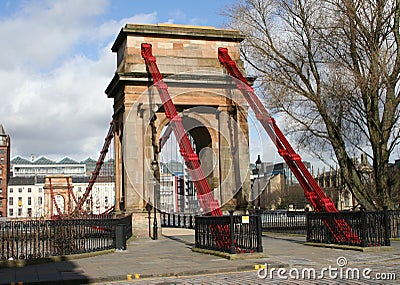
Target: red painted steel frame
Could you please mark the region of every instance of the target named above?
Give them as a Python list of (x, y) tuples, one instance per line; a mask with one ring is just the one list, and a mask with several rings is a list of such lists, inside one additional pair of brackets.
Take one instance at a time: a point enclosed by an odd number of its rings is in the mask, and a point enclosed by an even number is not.
[[(275, 120), (271, 117), (266, 109), (255, 93), (253, 88), (249, 84), (238, 68), (235, 62), (231, 58), (228, 53), (228, 49), (220, 47), (218, 50), (218, 58), (220, 62), (226, 69), (231, 76), (237, 79), (236, 83), (237, 87), (242, 93), (249, 105), (277, 148), (279, 153), (283, 158), (299, 182), (303, 189), (306, 197), (317, 212), (338, 212), (338, 211), (331, 199), (327, 197), (305, 166), (300, 157), (294, 150), (276, 124)], [(347, 223), (343, 220), (335, 220), (334, 224), (325, 223), (333, 234), (336, 240), (341, 241), (348, 241), (346, 240), (359, 241), (358, 237), (352, 232)]]
[(99, 174), (110, 145), (114, 135), (113, 121), (111, 121), (107, 136), (106, 135), (105, 141), (104, 143), (97, 162), (96, 161), (96, 166), (89, 179), (89, 183), (82, 197), (78, 202), (72, 213), (73, 217), (75, 215), (79, 215), (82, 210), (83, 205), (90, 193), (97, 178)]
[(158, 91), (164, 107), (166, 116), (170, 121), (171, 126), (180, 148), (180, 152), (183, 157), (191, 177), (194, 182), (200, 204), (204, 212), (209, 215), (216, 216), (221, 216), (222, 214), (218, 200), (215, 200), (211, 189), (202, 170), (198, 156), (194, 151), (182, 123), (182, 118), (179, 116), (168, 91), (168, 86), (164, 81), (156, 63), (156, 59), (152, 53), (152, 46), (144, 42), (141, 46), (141, 52), (148, 68), (148, 72), (152, 75), (154, 84)]

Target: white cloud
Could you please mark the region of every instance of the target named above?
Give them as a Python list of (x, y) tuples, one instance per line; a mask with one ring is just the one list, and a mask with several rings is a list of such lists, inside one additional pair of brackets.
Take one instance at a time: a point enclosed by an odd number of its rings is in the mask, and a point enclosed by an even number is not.
[[(89, 156), (97, 158), (107, 132), (112, 113), (112, 100), (107, 98), (104, 91), (112, 78), (115, 70), (115, 54), (111, 54), (111, 46), (120, 29), (127, 23), (156, 23), (158, 13), (140, 14), (125, 19), (107, 20), (102, 24), (96, 24), (98, 17), (105, 13), (109, 3), (104, 0), (81, 1), (77, 0), (61, 1), (48, 1), (26, 2), (19, 12), (7, 18), (0, 19), (0, 37), (6, 40), (6, 44), (0, 45), (0, 122), (11, 137), (12, 156), (20, 155), (28, 157), (33, 153), (37, 156), (44, 155), (54, 159), (59, 159), (65, 156), (69, 156), (75, 159), (83, 159)], [(82, 42), (86, 50), (81, 50)], [(94, 52), (95, 57), (87, 55)]]
[(128, 18), (124, 18), (119, 21), (113, 20), (108, 21), (100, 25), (100, 26), (96, 32), (91, 33), (91, 37), (93, 37), (93, 39), (102, 40), (112, 37), (115, 38), (122, 27), (124, 27), (127, 23), (144, 24), (153, 24), (157, 23), (157, 12), (153, 11), (153, 12), (146, 14), (138, 14)]
[(49, 68), (57, 60), (69, 52), (78, 44), (83, 40), (88, 33), (92, 32), (95, 24), (96, 17), (105, 11), (108, 4), (106, 0), (95, 0), (81, 1), (77, 0), (59, 1), (29, 1), (25, 3), (17, 13), (0, 21), (0, 38), (6, 39), (5, 44), (1, 47), (0, 62), (1, 66), (10, 68), (18, 64), (26, 63), (37, 68)]

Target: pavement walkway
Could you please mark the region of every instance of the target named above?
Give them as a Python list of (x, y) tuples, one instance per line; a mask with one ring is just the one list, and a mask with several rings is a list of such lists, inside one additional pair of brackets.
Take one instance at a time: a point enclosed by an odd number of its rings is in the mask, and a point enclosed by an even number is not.
[(118, 251), (102, 255), (72, 260), (25, 266), (20, 268), (0, 268), (0, 284), (78, 284), (105, 283), (114, 281), (139, 278), (171, 276), (183, 276), (210, 273), (227, 272), (237, 272), (255, 269), (255, 265), (268, 264), (269, 268), (274, 267), (314, 266), (319, 267), (332, 265), (337, 266), (338, 258), (344, 258), (348, 265), (357, 266), (369, 266), (388, 263), (400, 264), (400, 242), (392, 242), (392, 251), (360, 252), (349, 250), (322, 248), (303, 245), (306, 237), (281, 235), (274, 234), (263, 237), (263, 246), (264, 254), (268, 257), (231, 260), (215, 256), (191, 251), (194, 241), (194, 234), (193, 230), (171, 229), (163, 229), (163, 237), (158, 240), (152, 240), (148, 238), (140, 238), (130, 241), (126, 251)]

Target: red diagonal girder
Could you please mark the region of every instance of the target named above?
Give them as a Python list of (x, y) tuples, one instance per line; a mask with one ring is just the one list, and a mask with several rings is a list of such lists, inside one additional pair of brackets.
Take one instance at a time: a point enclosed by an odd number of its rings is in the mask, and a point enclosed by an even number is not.
[(57, 216), (52, 213), (51, 212), (51, 217), (54, 218), (61, 218), (63, 217), (63, 213), (62, 213), (60, 208), (59, 207), (55, 198), (53, 189), (52, 184), (51, 178), (48, 178), (49, 182), (50, 189), (50, 193), (53, 204), (55, 207), (58, 214), (58, 216)]
[(114, 134), (113, 121), (111, 121), (107, 136), (106, 135), (105, 141), (104, 143), (97, 162), (96, 161), (96, 166), (89, 179), (89, 183), (82, 197), (75, 207), (72, 213), (73, 216), (78, 215), (81, 210), (82, 212), (82, 207), (86, 200), (92, 190), (94, 184), (99, 174), (110, 145), (113, 137), (114, 137)]
[[(276, 124), (275, 120), (271, 118), (267, 110), (254, 92), (254, 90), (249, 84), (237, 67), (235, 62), (229, 57), (228, 49), (220, 47), (218, 50), (218, 59), (232, 77), (239, 79), (236, 83), (237, 87), (242, 93), (249, 105), (277, 148), (279, 153), (283, 158), (299, 182), (303, 189), (306, 197), (311, 203), (317, 212), (338, 212), (338, 211), (331, 199), (327, 197), (305, 166), (300, 157), (294, 150)], [(351, 230), (348, 224), (343, 220), (335, 220), (333, 225), (326, 221), (325, 223), (337, 241), (353, 241), (358, 242), (359, 238)], [(335, 227), (339, 230), (334, 230)]]
[[(154, 84), (157, 89), (164, 107), (165, 113), (170, 122), (169, 124), (175, 136), (179, 146), (181, 155), (184, 159), (186, 165), (190, 176), (194, 182), (195, 188), (198, 194), (197, 197), (203, 210), (206, 215), (215, 216), (222, 216), (222, 212), (218, 200), (215, 200), (211, 188), (208, 183), (202, 170), (198, 156), (194, 151), (183, 125), (182, 120), (177, 111), (168, 91), (168, 86), (164, 81), (156, 63), (156, 59), (152, 54), (152, 46), (146, 43), (142, 43), (141, 48), (141, 52), (147, 66), (148, 72), (152, 75)], [(230, 230), (228, 225), (212, 225), (210, 228), (213, 234), (216, 243), (221, 247), (225, 248), (230, 246)]]
[(152, 48), (150, 44), (144, 43), (141, 46), (141, 52), (148, 68), (148, 72), (152, 75), (154, 84), (158, 91), (165, 110), (165, 114), (170, 121), (170, 125), (179, 145), (181, 155), (182, 155), (191, 177), (194, 182), (200, 204), (204, 212), (210, 215), (217, 216), (221, 216), (222, 214), (218, 201), (214, 199), (212, 190), (208, 183), (201, 167), (199, 159), (197, 155), (194, 151), (182, 123), (182, 119), (177, 112), (168, 91), (168, 86), (164, 81), (156, 63), (156, 59), (152, 54)]

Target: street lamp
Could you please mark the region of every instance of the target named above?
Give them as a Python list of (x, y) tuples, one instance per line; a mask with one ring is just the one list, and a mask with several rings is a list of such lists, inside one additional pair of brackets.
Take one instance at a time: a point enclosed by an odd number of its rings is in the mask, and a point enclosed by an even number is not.
[(258, 157), (255, 163), (257, 171), (258, 188), (258, 207), (260, 210), (260, 194), (261, 196), (260, 189), (260, 176), (261, 162), (262, 164), (260, 157), (260, 155), (258, 155)]
[(153, 172), (154, 180), (154, 184), (153, 188), (154, 192), (154, 206), (153, 204), (154, 211), (153, 230), (153, 239), (156, 240), (158, 239), (158, 233), (157, 226), (158, 228), (157, 221), (157, 220), (156, 201), (156, 189), (157, 177), (158, 163), (156, 159), (154, 159), (151, 163), (152, 168)]

